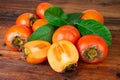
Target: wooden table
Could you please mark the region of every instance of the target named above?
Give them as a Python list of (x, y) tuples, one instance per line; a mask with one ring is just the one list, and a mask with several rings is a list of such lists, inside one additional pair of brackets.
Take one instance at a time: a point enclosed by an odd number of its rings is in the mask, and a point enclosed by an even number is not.
[[(120, 80), (120, 0), (0, 0), (0, 80)], [(77, 70), (69, 73), (66, 73), (62, 74), (54, 72), (50, 67), (47, 61), (41, 64), (37, 65), (33, 65), (29, 64), (22, 59), (22, 53), (9, 50), (6, 46), (4, 40), (4, 35), (6, 30), (11, 26), (15, 24), (15, 19), (16, 21), (17, 16), (25, 12), (30, 12), (35, 13), (35, 9), (38, 4), (43, 1), (50, 2), (51, 4), (59, 6), (63, 8), (65, 12), (69, 13), (72, 12), (80, 12), (87, 9), (95, 9), (102, 13), (104, 15), (105, 19), (105, 24), (110, 30), (112, 34), (113, 39), (112, 44), (109, 48), (109, 52), (108, 56), (105, 60), (104, 62), (96, 64), (87, 64), (80, 61), (79, 60)]]

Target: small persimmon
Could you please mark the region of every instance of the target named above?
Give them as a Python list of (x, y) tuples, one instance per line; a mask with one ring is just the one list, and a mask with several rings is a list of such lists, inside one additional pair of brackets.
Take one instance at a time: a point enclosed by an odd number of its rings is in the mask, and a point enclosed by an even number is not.
[(80, 32), (77, 30), (78, 29), (71, 25), (63, 25), (65, 26), (60, 26), (54, 33), (52, 39), (52, 41), (53, 43), (60, 40), (66, 40), (70, 41), (75, 44), (80, 37)]
[(43, 19), (44, 17), (44, 12), (51, 6), (52, 6), (50, 3), (44, 2), (42, 3), (41, 3), (37, 6), (36, 10), (36, 14), (38, 17)]
[(37, 19), (32, 26), (32, 30), (34, 31), (38, 29), (40, 27), (48, 23), (49, 22), (45, 19)]
[(81, 19), (91, 19), (101, 22), (103, 25), (104, 23), (104, 18), (102, 14), (95, 10), (91, 9), (89, 10), (87, 10), (83, 11), (83, 15), (82, 15)]
[(49, 42), (41, 40), (33, 40), (35, 41), (31, 41), (24, 44), (23, 48), (24, 54), (26, 57), (26, 61), (29, 63), (34, 64), (38, 64), (44, 62), (46, 59), (47, 61), (47, 52), (51, 44)]
[(14, 50), (21, 50), (22, 46), (26, 41), (27, 43), (27, 41), (29, 37), (32, 33), (32, 30), (29, 28), (23, 25), (14, 25), (12, 26), (6, 31), (5, 36), (5, 42), (9, 49)]
[(74, 70), (77, 65), (76, 65), (79, 58), (79, 54), (76, 47), (75, 48), (74, 44), (69, 41), (65, 40), (61, 40), (59, 41), (58, 41), (52, 44), (48, 50), (48, 56), (47, 54), (48, 61), (52, 69), (57, 72), (61, 72), (59, 73), (71, 70)]
[(19, 15), (17, 19), (16, 20), (16, 24), (20, 24), (24, 25), (28, 27), (31, 27), (35, 20), (36, 20), (36, 16), (34, 14), (30, 13), (24, 13), (20, 15)]

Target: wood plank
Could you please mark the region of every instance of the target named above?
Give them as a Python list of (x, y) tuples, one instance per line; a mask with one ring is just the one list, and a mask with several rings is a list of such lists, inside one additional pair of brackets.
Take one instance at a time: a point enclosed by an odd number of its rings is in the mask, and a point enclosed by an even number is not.
[[(46, 63), (43, 63), (39, 65), (34, 65), (28, 64), (24, 62), (18, 60), (14, 60), (5, 58), (1, 59), (0, 57), (0, 78), (13, 78), (9, 80), (15, 79), (13, 80), (20, 78), (24, 79), (22, 80), (26, 80), (30, 79), (31, 80), (35, 78), (37, 80), (41, 79), (50, 80), (62, 80), (66, 79), (71, 80), (80, 80), (78, 79), (87, 80), (89, 78), (90, 80), (92, 79), (99, 80), (98, 77), (100, 78), (101, 77), (105, 80), (110, 79), (115, 80), (119, 79), (119, 76), (118, 78), (117, 73), (120, 73), (120, 65), (111, 65), (107, 63), (103, 62), (104, 63), (94, 64), (87, 64), (80, 62), (78, 64), (79, 68), (78, 66), (77, 71), (61, 74), (55, 72), (51, 70), (50, 66), (49, 68), (47, 61)], [(53, 76), (54, 74), (54, 78)], [(112, 67), (109, 67), (110, 66)]]

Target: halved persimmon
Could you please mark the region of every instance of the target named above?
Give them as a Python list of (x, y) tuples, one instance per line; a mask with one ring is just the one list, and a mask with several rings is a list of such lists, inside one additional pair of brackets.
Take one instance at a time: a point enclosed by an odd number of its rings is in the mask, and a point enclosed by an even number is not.
[(26, 44), (22, 47), (25, 48), (23, 50), (26, 57), (26, 61), (29, 63), (34, 64), (38, 64), (46, 60), (47, 58), (47, 52), (51, 44), (49, 42), (41, 40), (34, 40), (36, 41), (32, 41), (25, 43)]
[(79, 58), (79, 55), (77, 49), (74, 45), (74, 44), (69, 41), (65, 40), (62, 40), (58, 41), (52, 44), (48, 50), (48, 56), (47, 54), (48, 61), (52, 69), (57, 72), (65, 72), (66, 71), (75, 69), (77, 62)]

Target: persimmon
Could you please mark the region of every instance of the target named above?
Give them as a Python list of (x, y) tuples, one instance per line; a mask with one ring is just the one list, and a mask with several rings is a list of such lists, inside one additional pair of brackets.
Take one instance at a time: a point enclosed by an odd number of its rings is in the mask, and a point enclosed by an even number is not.
[(25, 42), (27, 42), (27, 41), (29, 37), (32, 33), (32, 30), (29, 28), (23, 25), (14, 25), (12, 26), (6, 31), (5, 36), (5, 42), (9, 49), (14, 50), (21, 50), (22, 47)]
[(44, 62), (46, 59), (47, 61), (47, 52), (51, 44), (49, 42), (41, 40), (36, 40), (32, 41), (25, 43), (23, 47), (24, 49), (23, 50), (26, 57), (26, 61), (29, 63), (34, 64), (38, 64)]
[(63, 25), (65, 26), (60, 26), (54, 33), (52, 39), (52, 41), (53, 43), (60, 40), (66, 40), (70, 41), (75, 44), (80, 37), (80, 32), (77, 30), (78, 29), (71, 25)]
[(37, 18), (36, 17), (33, 13), (24, 13), (20, 15), (19, 15), (17, 19), (16, 20), (16, 24), (20, 24), (24, 25), (28, 27), (31, 27), (33, 23), (34, 23)]
[(101, 22), (103, 25), (104, 23), (104, 18), (102, 14), (95, 10), (91, 9), (83, 11), (83, 15), (82, 15), (81, 19), (91, 19)]
[(44, 19), (42, 18), (46, 18), (44, 16), (44, 12), (51, 6), (52, 6), (50, 3), (44, 2), (42, 3), (41, 3), (37, 6), (36, 10), (36, 14), (38, 17)]
[(49, 22), (45, 19), (37, 19), (32, 26), (32, 30), (34, 31), (38, 29), (40, 27), (48, 23)]
[(69, 41), (65, 40), (61, 40), (59, 41), (58, 41), (52, 44), (48, 50), (48, 56), (47, 54), (48, 61), (51, 67), (54, 71), (62, 73), (63, 72), (71, 70), (74, 70), (77, 65), (76, 65), (78, 61), (79, 57), (79, 54), (76, 47), (75, 48), (74, 44)]
[(77, 43), (77, 47), (79, 52), (80, 59), (85, 62), (90, 63), (95, 63), (102, 62), (106, 57), (108, 53), (108, 47), (106, 43), (103, 38), (97, 35), (91, 34), (87, 35), (86, 35), (79, 39)]

